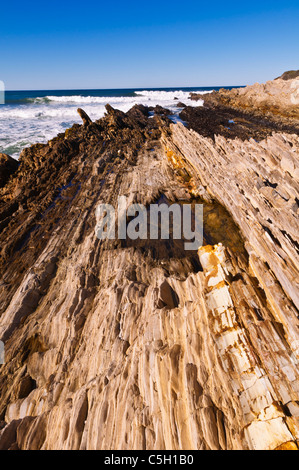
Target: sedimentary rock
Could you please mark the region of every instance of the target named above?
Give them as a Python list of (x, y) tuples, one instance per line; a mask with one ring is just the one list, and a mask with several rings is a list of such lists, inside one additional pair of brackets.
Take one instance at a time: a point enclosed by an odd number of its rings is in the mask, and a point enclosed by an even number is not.
[(263, 116), (272, 117), (276, 122), (280, 122), (286, 124), (292, 119), (294, 125), (298, 125), (299, 115), (299, 77), (286, 80), (281, 78), (263, 83), (257, 83), (253, 85), (241, 88), (235, 88), (231, 90), (224, 89), (204, 95), (196, 94), (191, 95), (191, 99), (204, 101), (206, 105), (215, 106), (223, 106), (227, 108), (232, 108), (247, 112), (252, 113), (258, 116)]
[(80, 108), (78, 108), (77, 111), (80, 116), (82, 120), (84, 125), (87, 126), (90, 124), (91, 124), (92, 120), (90, 118), (84, 110)]
[(8, 155), (1, 153), (0, 154), (0, 188), (4, 186), (7, 182), (12, 174), (17, 170), (18, 166), (18, 162), (14, 159)]
[[(5, 344), (5, 364), (0, 367), (0, 449), (298, 449), (299, 436), (298, 235), (298, 138), (297, 134), (275, 133), (261, 140), (227, 139), (220, 135), (204, 136), (179, 124), (174, 125), (159, 108), (154, 118), (149, 118), (149, 109), (137, 106), (125, 114), (108, 106), (106, 116), (101, 120), (74, 126), (45, 145), (37, 145), (23, 151), (17, 173), (1, 191), (0, 210), (1, 227), (0, 338)], [(104, 202), (116, 206), (119, 195), (127, 196), (127, 204), (178, 203), (204, 203), (204, 244), (198, 251), (185, 252), (180, 240), (99, 240), (95, 233), (97, 204)]]

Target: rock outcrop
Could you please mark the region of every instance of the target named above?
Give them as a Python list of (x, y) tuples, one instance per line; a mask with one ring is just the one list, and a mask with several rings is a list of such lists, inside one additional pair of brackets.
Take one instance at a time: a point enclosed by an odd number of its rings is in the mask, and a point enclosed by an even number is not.
[[(299, 212), (298, 189), (298, 134), (272, 131), (269, 123), (265, 137), (257, 140), (236, 137), (227, 139), (221, 135), (202, 135), (179, 124), (173, 124), (159, 108), (151, 118), (147, 108), (135, 106), (127, 115), (108, 106), (106, 116), (93, 124), (84, 113), (84, 126), (76, 125), (45, 145), (37, 145), (23, 151), (17, 171), (0, 193), (1, 254), (0, 265), (0, 338), (5, 344), (5, 364), (0, 366), (0, 449), (299, 449), (298, 224)], [(180, 240), (99, 240), (95, 234), (97, 204), (104, 202), (116, 206), (119, 195), (126, 196), (128, 204), (204, 203), (204, 244), (198, 251), (185, 251)]]
[(295, 78), (299, 77), (299, 70), (292, 70), (290, 71), (284, 72), (280, 77), (276, 78), (276, 80), (280, 79), (285, 80), (295, 79)]
[(235, 88), (231, 90), (224, 89), (204, 95), (196, 94), (191, 94), (191, 99), (198, 100), (204, 100), (205, 104), (209, 106), (223, 106), (227, 108), (233, 108), (242, 111), (252, 113), (258, 116), (264, 116), (271, 117), (277, 121), (286, 123), (286, 120), (292, 120), (294, 124), (298, 125), (299, 115), (299, 77), (291, 79), (281, 78), (261, 84), (257, 83), (253, 85), (242, 88)]

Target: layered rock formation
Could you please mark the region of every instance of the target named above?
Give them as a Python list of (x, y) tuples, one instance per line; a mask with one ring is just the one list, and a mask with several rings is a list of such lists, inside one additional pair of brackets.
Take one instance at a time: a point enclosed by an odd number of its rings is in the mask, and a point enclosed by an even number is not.
[[(23, 151), (18, 170), (1, 191), (0, 214), (1, 231), (0, 338), (5, 343), (5, 364), (0, 367), (0, 449), (298, 449), (299, 434), (298, 235), (298, 160), (299, 142), (297, 133), (273, 132), (273, 121), (265, 122), (264, 135), (254, 140), (241, 136), (228, 139), (221, 135), (203, 135), (180, 124), (172, 124), (159, 108), (151, 119), (147, 107), (136, 106), (126, 114), (107, 106), (107, 116), (93, 124), (82, 110), (83, 126), (76, 125), (47, 144), (34, 146)], [(119, 195), (127, 197), (127, 204), (204, 203), (204, 243), (198, 252), (185, 251), (180, 240), (99, 240), (95, 234), (97, 204), (104, 202), (116, 206)]]
[(274, 118), (276, 122), (282, 122), (288, 124), (288, 120), (292, 120), (294, 125), (298, 125), (299, 115), (299, 78), (288, 79), (282, 76), (282, 77), (262, 84), (258, 83), (244, 88), (237, 88), (230, 90), (222, 89), (218, 92), (214, 92), (206, 95), (192, 94), (191, 98), (195, 100), (203, 99), (207, 105), (213, 106), (214, 105), (234, 108), (244, 112), (252, 113), (258, 116), (265, 116)]

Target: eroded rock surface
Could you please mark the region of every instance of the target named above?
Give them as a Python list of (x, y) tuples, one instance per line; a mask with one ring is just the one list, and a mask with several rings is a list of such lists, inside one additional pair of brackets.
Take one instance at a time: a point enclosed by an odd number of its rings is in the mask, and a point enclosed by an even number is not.
[(281, 77), (275, 80), (270, 81), (261, 84), (257, 83), (253, 85), (241, 88), (235, 88), (231, 90), (224, 89), (204, 95), (194, 94), (190, 98), (196, 100), (203, 99), (207, 105), (216, 106), (221, 106), (233, 108), (260, 116), (274, 117), (276, 122), (287, 123), (291, 118), (298, 126), (299, 114), (299, 78), (285, 79)]
[[(298, 449), (299, 436), (298, 311), (298, 157), (299, 143), (297, 134), (275, 133), (260, 141), (203, 136), (181, 124), (173, 125), (159, 108), (151, 119), (148, 108), (135, 106), (127, 115), (108, 106), (106, 117), (92, 124), (84, 114), (84, 126), (76, 125), (47, 144), (34, 146), (23, 152), (17, 173), (1, 191), (0, 214), (1, 227), (0, 338), (5, 344), (5, 364), (0, 366), (0, 449)], [(204, 202), (204, 244), (197, 253), (183, 251), (180, 241), (145, 240), (133, 242), (129, 240), (101, 241), (95, 235), (95, 210), (100, 201), (116, 205), (119, 194), (126, 196), (129, 204)]]

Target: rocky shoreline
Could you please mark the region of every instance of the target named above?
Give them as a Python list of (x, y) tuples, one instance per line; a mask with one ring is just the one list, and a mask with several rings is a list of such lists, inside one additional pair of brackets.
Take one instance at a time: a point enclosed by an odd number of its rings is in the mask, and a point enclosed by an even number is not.
[(258, 140), (263, 139), (275, 132), (299, 133), (299, 79), (294, 71), (291, 79), (287, 79), (288, 75), (263, 84), (257, 84), (249, 87), (229, 90), (224, 89), (204, 95), (192, 93), (190, 98), (195, 101), (204, 100), (204, 107), (186, 107), (180, 114), (181, 119), (187, 122), (190, 128), (207, 137), (213, 138), (214, 135), (222, 135), (227, 138), (240, 138), (244, 140), (251, 138)]
[(287, 124), (289, 119), (298, 125), (299, 113), (299, 93), (298, 89), (299, 83), (299, 78), (285, 79), (287, 78), (278, 78), (272, 81), (269, 81), (264, 84), (256, 84), (241, 88), (235, 88), (231, 90), (222, 89), (217, 92), (213, 92), (207, 95), (191, 94), (191, 98), (195, 100), (204, 99), (206, 104), (217, 106), (229, 107), (251, 113), (260, 116), (275, 118), (278, 123), (283, 121)]
[[(298, 181), (299, 126), (297, 116), (298, 106), (286, 100), (296, 78), (275, 80), (285, 95), (282, 99), (268, 95), (270, 86), (224, 91), (196, 97), (205, 101), (204, 107), (185, 107), (179, 115), (186, 125), (172, 123), (167, 110), (136, 105), (126, 114), (107, 105), (105, 117), (93, 123), (81, 109), (82, 125), (76, 125), (45, 144), (38, 144), (23, 151), (17, 164), (2, 155), (0, 161), (0, 272), (0, 338), (5, 344), (5, 363), (0, 366), (0, 449), (199, 449), (203, 450), (284, 449), (299, 450), (299, 353), (298, 224), (299, 214)], [(204, 204), (204, 245), (196, 252), (185, 253), (174, 240), (131, 243), (127, 240), (98, 240), (95, 236), (95, 209), (100, 202), (116, 204), (119, 195), (127, 196), (128, 202), (141, 204), (200, 202)], [(263, 92), (270, 97), (267, 105)]]

